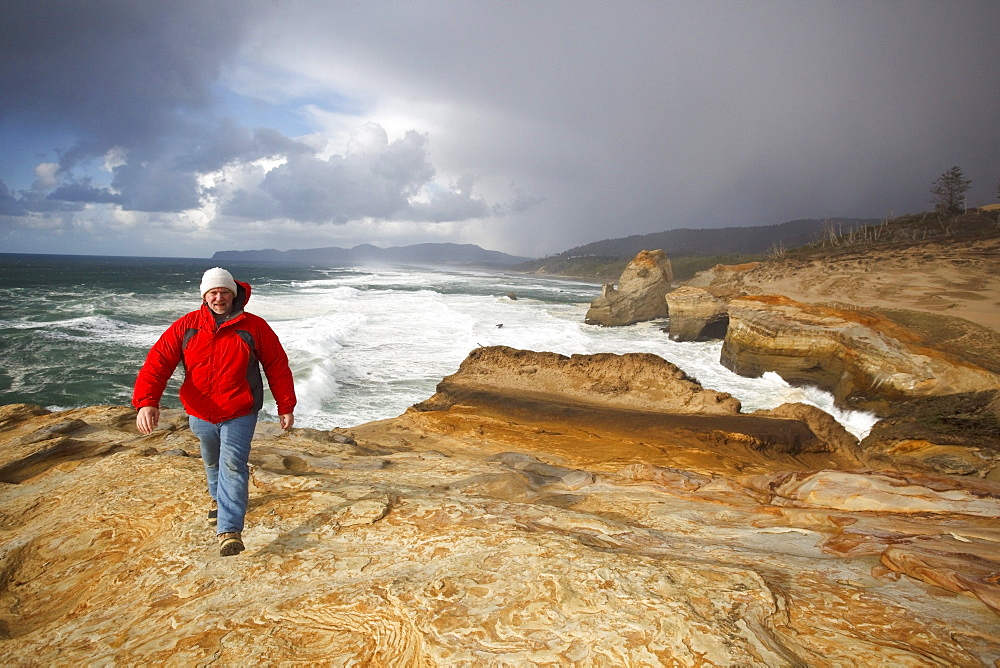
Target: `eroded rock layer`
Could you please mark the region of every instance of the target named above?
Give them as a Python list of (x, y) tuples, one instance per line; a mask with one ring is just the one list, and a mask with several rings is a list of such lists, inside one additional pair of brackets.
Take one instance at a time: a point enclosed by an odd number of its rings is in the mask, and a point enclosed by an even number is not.
[(459, 402), (463, 393), (482, 392), (511, 400), (533, 398), (544, 404), (585, 404), (606, 409), (632, 409), (674, 414), (734, 415), (740, 412), (740, 401), (728, 394), (704, 389), (675, 365), (655, 355), (642, 353), (575, 355), (569, 357), (555, 353), (520, 350), (504, 346), (491, 346), (473, 350), (456, 373), (446, 378), (439, 384), (437, 394), (423, 404), (432, 407)]
[(889, 465), (914, 471), (978, 477), (1000, 481), (1000, 390), (983, 391), (917, 399), (893, 405), (886, 417), (878, 422), (861, 444), (864, 460), (871, 466)]
[(728, 302), (735, 294), (699, 287), (681, 286), (666, 295), (669, 317), (669, 334), (671, 339), (679, 341), (693, 341), (701, 339), (724, 338), (728, 324)]
[[(160, 429), (143, 438), (133, 427), (134, 411), (120, 407), (98, 407), (55, 413), (28, 406), (0, 406), (0, 664), (306, 664), (378, 666), (517, 665), (783, 666), (810, 665), (988, 666), (1000, 661), (1000, 486), (987, 480), (863, 469), (844, 435), (806, 408), (787, 407), (759, 416), (721, 410), (709, 416), (682, 412), (703, 389), (675, 377), (656, 390), (641, 387), (638, 369), (628, 392), (574, 396), (574, 386), (599, 376), (602, 365), (620, 372), (639, 359), (552, 357), (502, 349), (483, 349), (429, 401), (397, 418), (326, 432), (260, 424), (251, 457), (252, 484), (243, 555), (221, 559), (205, 515), (208, 500), (196, 441), (180, 411), (165, 411)], [(517, 382), (522, 365), (536, 365), (535, 380)], [(688, 393), (673, 403), (653, 399), (674, 392)]]
[(832, 392), (840, 404), (885, 413), (891, 402), (923, 397), (987, 390), (1000, 387), (1000, 375), (928, 345), (914, 332), (874, 313), (831, 308), (800, 303), (780, 296), (743, 296), (729, 300), (729, 325), (722, 351), (721, 362), (741, 375), (757, 376), (773, 370), (790, 382), (814, 384)]
[(879, 247), (863, 246), (819, 257), (793, 258), (737, 265), (719, 265), (694, 277), (686, 285), (738, 294), (761, 295), (782, 295), (799, 302), (857, 307), (902, 309), (928, 314), (939, 314), (977, 324), (997, 332), (1000, 328), (1000, 237), (971, 240), (954, 239), (906, 244), (891, 244)]
[(608, 326), (620, 326), (667, 316), (665, 296), (671, 289), (673, 276), (670, 261), (662, 250), (640, 252), (624, 269), (618, 281), (618, 289), (611, 283), (604, 285), (601, 293), (592, 303), (585, 317), (586, 323)]

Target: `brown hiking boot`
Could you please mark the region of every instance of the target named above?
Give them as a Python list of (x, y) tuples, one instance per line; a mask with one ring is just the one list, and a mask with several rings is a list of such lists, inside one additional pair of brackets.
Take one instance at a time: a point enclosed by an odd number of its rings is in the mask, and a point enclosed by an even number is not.
[(213, 499), (209, 508), (207, 517), (209, 524), (216, 524), (218, 517), (218, 506), (217, 502)]
[(240, 532), (227, 532), (218, 534), (220, 549), (220, 555), (224, 557), (237, 555), (245, 549)]

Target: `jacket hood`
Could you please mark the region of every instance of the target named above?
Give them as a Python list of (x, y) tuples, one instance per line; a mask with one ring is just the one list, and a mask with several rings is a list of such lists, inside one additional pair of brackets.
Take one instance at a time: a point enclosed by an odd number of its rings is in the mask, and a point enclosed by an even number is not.
[(238, 311), (244, 309), (246, 304), (250, 298), (252, 290), (250, 284), (239, 281), (235, 281), (237, 285), (237, 292), (236, 297), (234, 300), (234, 309)]

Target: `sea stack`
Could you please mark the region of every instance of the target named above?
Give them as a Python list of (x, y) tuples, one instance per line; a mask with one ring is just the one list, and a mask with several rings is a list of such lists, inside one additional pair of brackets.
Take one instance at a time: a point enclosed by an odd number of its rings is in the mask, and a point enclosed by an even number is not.
[(666, 294), (671, 290), (673, 277), (670, 261), (663, 250), (642, 250), (625, 268), (618, 281), (619, 287), (616, 291), (613, 283), (605, 284), (600, 295), (594, 299), (585, 317), (585, 323), (606, 326), (622, 326), (667, 316)]

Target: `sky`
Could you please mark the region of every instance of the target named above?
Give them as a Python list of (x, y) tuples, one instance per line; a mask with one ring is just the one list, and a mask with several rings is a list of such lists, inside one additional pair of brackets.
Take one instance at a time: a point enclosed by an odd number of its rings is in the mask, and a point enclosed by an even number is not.
[(429, 242), (470, 243), (520, 256), (541, 257), (594, 241), (675, 229), (765, 225), (803, 218), (849, 217), (882, 218), (932, 209), (930, 185), (953, 165), (972, 180), (968, 205), (996, 203), (1000, 169), (1000, 2), (959, 0), (388, 0), (384, 1), (292, 0), (5, 0), (0, 43), (0, 252), (199, 257), (226, 250), (408, 245)]

